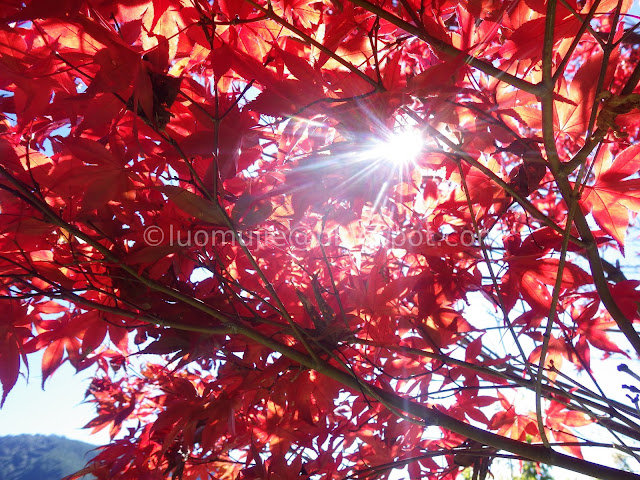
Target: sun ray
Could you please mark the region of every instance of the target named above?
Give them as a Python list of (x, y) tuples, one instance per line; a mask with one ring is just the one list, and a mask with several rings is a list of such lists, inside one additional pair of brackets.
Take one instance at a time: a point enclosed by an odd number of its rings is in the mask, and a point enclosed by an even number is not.
[(422, 134), (419, 130), (413, 129), (409, 129), (396, 132), (394, 132), (386, 138), (381, 140), (376, 147), (377, 153), (381, 159), (390, 161), (400, 166), (415, 162), (417, 158), (422, 151), (424, 144)]

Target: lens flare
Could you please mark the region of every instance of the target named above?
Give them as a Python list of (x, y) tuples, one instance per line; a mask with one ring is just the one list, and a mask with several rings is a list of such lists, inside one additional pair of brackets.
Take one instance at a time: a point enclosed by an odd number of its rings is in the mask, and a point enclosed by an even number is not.
[(412, 129), (393, 133), (386, 139), (381, 141), (376, 152), (382, 159), (388, 160), (401, 165), (415, 162), (422, 150), (424, 145), (423, 136), (422, 132)]

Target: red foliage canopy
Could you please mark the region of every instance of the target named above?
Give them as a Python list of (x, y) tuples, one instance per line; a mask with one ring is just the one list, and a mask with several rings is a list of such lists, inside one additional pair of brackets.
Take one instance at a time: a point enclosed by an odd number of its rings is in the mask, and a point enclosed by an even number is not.
[(475, 479), (485, 477), (492, 458), (506, 453), (603, 478), (636, 479), (640, 476), (585, 461), (583, 450), (612, 445), (637, 458), (632, 445), (640, 440), (637, 386), (599, 387), (592, 360), (638, 358), (640, 283), (614, 261), (624, 251), (631, 215), (640, 210), (639, 146), (640, 58), (630, 0), (432, 0), (33, 0), (0, 2), (0, 159), (0, 378), (4, 401), (31, 353), (43, 350), (43, 383), (63, 362), (97, 371), (87, 394), (98, 414), (87, 428), (110, 430), (113, 438), (82, 472), (104, 479), (309, 479), (386, 478), (393, 468), (406, 468), (405, 478), (454, 479), (463, 468), (473, 467)]

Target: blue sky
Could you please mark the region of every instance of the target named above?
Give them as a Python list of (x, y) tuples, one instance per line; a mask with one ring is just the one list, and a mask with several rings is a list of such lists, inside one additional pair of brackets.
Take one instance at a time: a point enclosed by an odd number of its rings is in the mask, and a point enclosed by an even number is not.
[(95, 444), (103, 444), (109, 441), (108, 433), (104, 431), (92, 436), (89, 431), (81, 428), (95, 416), (95, 410), (92, 404), (83, 403), (85, 392), (90, 382), (91, 369), (75, 375), (75, 369), (66, 363), (60, 367), (46, 383), (44, 392), (41, 387), (42, 377), (40, 367), (42, 352), (29, 356), (30, 373), (28, 383), (24, 376), (20, 377), (16, 385), (9, 395), (0, 413), (0, 435), (33, 434), (54, 434)]

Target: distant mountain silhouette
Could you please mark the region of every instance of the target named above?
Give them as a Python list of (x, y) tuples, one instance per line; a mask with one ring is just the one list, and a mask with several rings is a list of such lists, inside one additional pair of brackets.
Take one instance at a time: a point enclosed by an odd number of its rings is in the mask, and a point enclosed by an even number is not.
[[(83, 468), (88, 460), (97, 453), (90, 451), (96, 446), (58, 436), (26, 435), (8, 436), (0, 437), (0, 480), (58, 480)], [(94, 478), (86, 475), (85, 479)]]

